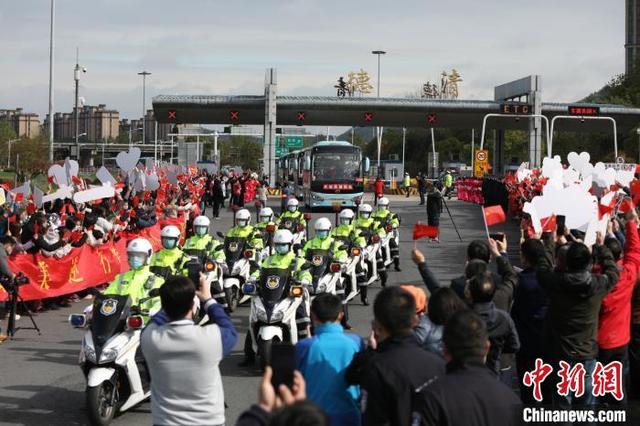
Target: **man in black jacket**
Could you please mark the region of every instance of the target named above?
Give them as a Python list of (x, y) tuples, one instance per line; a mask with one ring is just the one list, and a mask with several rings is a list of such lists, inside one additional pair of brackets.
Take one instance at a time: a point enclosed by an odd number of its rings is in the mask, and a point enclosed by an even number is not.
[(497, 380), (484, 363), (490, 346), (488, 333), (484, 321), (470, 310), (463, 310), (455, 314), (445, 325), (443, 336), (445, 358), (448, 362), (446, 375), (424, 383), (414, 395), (412, 425), (465, 426), (508, 426), (520, 424), (521, 402), (509, 387)]
[(564, 269), (553, 269), (552, 256), (555, 248), (553, 243), (548, 244), (546, 255), (539, 260), (537, 267), (538, 282), (548, 294), (550, 303), (544, 330), (546, 347), (545, 351), (548, 359), (554, 363), (554, 370), (558, 371), (558, 361), (566, 361), (571, 367), (581, 362), (586, 370), (584, 394), (580, 399), (572, 398), (571, 393), (564, 397), (554, 392), (555, 403), (563, 409), (578, 405), (590, 406), (595, 404), (595, 399), (592, 394), (592, 385), (591, 374), (595, 366), (597, 343), (598, 316), (602, 300), (618, 281), (619, 273), (611, 251), (603, 244), (604, 238), (599, 233), (596, 245), (593, 248), (593, 255), (599, 266), (601, 274), (592, 273), (592, 254), (587, 246), (579, 242), (571, 243), (566, 252)]
[[(509, 353), (514, 354), (519, 350), (520, 344), (517, 332), (513, 321), (507, 312), (501, 309), (496, 308), (493, 299), (495, 292), (495, 286), (490, 273), (485, 273), (474, 276), (469, 283), (469, 290), (472, 301), (472, 310), (483, 319), (486, 325), (491, 346), (487, 357), (486, 364), (488, 368), (497, 374), (500, 372), (500, 358), (503, 353)], [(512, 383), (506, 383), (508, 386)]]
[(444, 363), (441, 358), (420, 348), (412, 332), (417, 322), (415, 302), (412, 295), (399, 287), (386, 287), (378, 294), (374, 303), (374, 316), (373, 329), (375, 337), (370, 340), (371, 347), (356, 356), (347, 371), (346, 377), (348, 382), (360, 385), (362, 395), (361, 405), (363, 413), (362, 425), (381, 425), (386, 424), (403, 426), (411, 424), (411, 402), (413, 394), (418, 387), (444, 374)]

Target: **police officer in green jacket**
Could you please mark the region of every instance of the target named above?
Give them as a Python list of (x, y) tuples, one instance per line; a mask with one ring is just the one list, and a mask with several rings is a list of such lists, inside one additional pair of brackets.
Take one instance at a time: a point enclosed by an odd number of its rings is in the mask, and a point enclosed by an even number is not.
[[(105, 290), (103, 294), (122, 295), (129, 295), (133, 306), (138, 305), (143, 298), (147, 298), (151, 289), (158, 288), (164, 283), (164, 279), (153, 273), (150, 269), (149, 262), (153, 251), (150, 242), (143, 238), (135, 238), (127, 245), (127, 257), (130, 270), (124, 273), (118, 274)], [(147, 310), (152, 314), (160, 309), (161, 306), (159, 298), (153, 298), (141, 304), (141, 308)]]
[(271, 246), (273, 234), (277, 228), (277, 226), (274, 220), (274, 214), (273, 210), (269, 207), (264, 207), (260, 209), (258, 216), (258, 221), (255, 225), (255, 228), (259, 231), (262, 238), (264, 246)]
[(205, 256), (209, 256), (219, 264), (223, 264), (225, 261), (225, 255), (220, 242), (210, 235), (209, 232), (210, 221), (208, 217), (204, 216), (199, 216), (194, 219), (193, 225), (194, 231), (194, 235), (185, 241), (182, 249), (188, 256), (199, 256), (202, 260)]
[[(362, 253), (367, 244), (366, 239), (361, 235), (361, 231), (354, 226), (354, 221), (355, 213), (350, 209), (344, 209), (339, 214), (338, 220), (339, 224), (331, 232), (332, 237), (352, 247), (357, 247), (361, 249), (361, 253), (359, 261), (356, 267), (356, 278), (360, 286), (360, 293), (363, 304), (368, 304), (367, 297), (367, 287), (362, 285), (366, 282), (366, 276), (364, 270), (364, 257)], [(345, 289), (345, 296), (349, 294), (351, 290), (348, 285)]]
[[(389, 210), (389, 200), (387, 197), (383, 197), (378, 200), (377, 209), (372, 213), (372, 218), (377, 221), (382, 228), (386, 230), (389, 225), (395, 232), (400, 224), (400, 220), (397, 214), (394, 213)], [(399, 242), (396, 237), (389, 240), (390, 254), (393, 260), (395, 269), (397, 271), (401, 271), (399, 264)]]
[[(369, 239), (372, 235), (376, 235), (382, 239), (386, 234), (385, 230), (381, 227), (379, 223), (371, 217), (372, 213), (372, 206), (368, 204), (361, 204), (358, 208), (358, 217), (354, 222), (354, 227), (360, 231), (363, 237), (367, 239), (367, 243), (370, 243)], [(382, 258), (381, 249), (376, 254), (377, 270), (380, 277), (382, 286), (386, 285), (387, 278), (384, 263), (384, 259)]]
[(163, 248), (152, 255), (150, 262), (152, 272), (166, 279), (168, 275), (186, 275), (185, 264), (189, 261), (189, 257), (181, 250), (178, 244), (180, 237), (180, 231), (176, 226), (168, 225), (161, 230), (161, 241)]
[(229, 229), (226, 235), (227, 238), (244, 238), (253, 248), (258, 249), (264, 248), (262, 236), (259, 230), (250, 225), (251, 213), (246, 209), (241, 209), (236, 212), (235, 219), (235, 226)]
[[(309, 314), (309, 294), (307, 288), (311, 283), (312, 276), (308, 269), (301, 269), (305, 262), (304, 259), (298, 258), (292, 250), (293, 238), (293, 234), (288, 230), (277, 230), (274, 236), (274, 254), (267, 257), (260, 263), (260, 269), (256, 269), (251, 276), (256, 280), (260, 280), (260, 274), (262, 269), (281, 269), (290, 271), (290, 276), (304, 287), (303, 299), (296, 312), (296, 321), (298, 333), (298, 339), (302, 339), (309, 336), (310, 317)], [(247, 366), (252, 365), (255, 361), (255, 353), (253, 352), (251, 339), (248, 331), (244, 348), (245, 360), (240, 363), (240, 366)]]
[(297, 222), (306, 228), (307, 223), (304, 217), (304, 214), (299, 211), (299, 202), (296, 198), (291, 198), (287, 201), (286, 208), (287, 210), (281, 214), (276, 223), (280, 228), (285, 227), (293, 233), (297, 232), (296, 229), (290, 229), (290, 224)]

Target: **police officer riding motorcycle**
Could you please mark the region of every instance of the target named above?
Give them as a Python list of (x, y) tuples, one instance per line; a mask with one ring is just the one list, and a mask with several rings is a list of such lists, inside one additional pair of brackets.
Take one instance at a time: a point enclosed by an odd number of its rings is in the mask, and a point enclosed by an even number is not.
[(276, 223), (279, 229), (286, 229), (292, 232), (293, 236), (293, 250), (297, 252), (304, 245), (306, 238), (306, 229), (307, 223), (304, 214), (299, 211), (299, 201), (295, 198), (291, 198), (287, 200), (286, 207), (287, 210), (281, 214)]
[(386, 197), (381, 197), (378, 201), (378, 207), (371, 217), (378, 222), (380, 227), (386, 231), (388, 239), (388, 243), (389, 253), (383, 252), (385, 259), (385, 265), (390, 264), (392, 259), (396, 271), (401, 271), (399, 264), (399, 235), (398, 228), (400, 224), (400, 219), (398, 215), (389, 210), (389, 199)]
[[(368, 285), (379, 278), (383, 287), (386, 285), (387, 275), (384, 264), (384, 261), (380, 252), (382, 238), (385, 236), (385, 232), (371, 216), (372, 212), (372, 207), (368, 204), (361, 204), (358, 208), (358, 217), (354, 222), (354, 227), (359, 231), (361, 236), (366, 240), (366, 246), (364, 251), (368, 268), (366, 284)], [(366, 297), (366, 289), (364, 297), (362, 293), (364, 286), (360, 287), (363, 303), (368, 304), (368, 300)]]

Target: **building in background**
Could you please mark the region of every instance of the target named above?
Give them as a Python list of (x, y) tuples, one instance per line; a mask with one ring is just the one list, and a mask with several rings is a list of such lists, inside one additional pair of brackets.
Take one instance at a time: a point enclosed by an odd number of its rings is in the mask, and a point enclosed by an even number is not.
[[(78, 127), (79, 140), (82, 142), (92, 142), (97, 143), (116, 139), (120, 133), (120, 125), (119, 112), (116, 110), (108, 109), (104, 103), (97, 106), (92, 106), (86, 105), (79, 108)], [(67, 142), (75, 140), (75, 109), (69, 113), (54, 113), (54, 140), (62, 142)], [(48, 115), (45, 121), (45, 127), (48, 127)]]
[(39, 136), (40, 132), (40, 122), (37, 114), (33, 113), (25, 113), (22, 108), (17, 108), (12, 110), (8, 109), (0, 109), (0, 120), (9, 123), (18, 137), (33, 138)]
[(626, 0), (625, 9), (625, 72), (628, 73), (636, 66), (638, 59), (638, 54), (640, 47), (640, 9), (638, 4), (638, 0)]
[[(148, 109), (144, 118), (145, 122), (145, 134), (144, 143), (154, 143), (156, 138), (155, 129), (156, 122), (153, 109)], [(158, 141), (170, 140), (170, 137), (167, 135), (172, 132), (173, 125), (170, 123), (158, 123), (158, 130), (157, 137)], [(140, 119), (140, 127), (143, 127)]]

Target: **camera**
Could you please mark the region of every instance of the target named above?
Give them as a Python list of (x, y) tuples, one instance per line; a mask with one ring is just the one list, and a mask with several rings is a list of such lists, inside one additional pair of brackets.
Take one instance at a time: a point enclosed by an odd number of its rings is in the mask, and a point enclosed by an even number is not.
[(187, 275), (195, 285), (198, 290), (200, 286), (200, 273), (206, 273), (211, 272), (216, 269), (216, 264), (213, 260), (208, 257), (203, 258), (205, 259), (192, 259), (186, 263), (185, 267), (187, 271)]
[(18, 273), (14, 279), (4, 276), (0, 277), (0, 285), (5, 288), (5, 289), (10, 295), (14, 296), (18, 294), (18, 287), (29, 283), (29, 278), (22, 273)]

